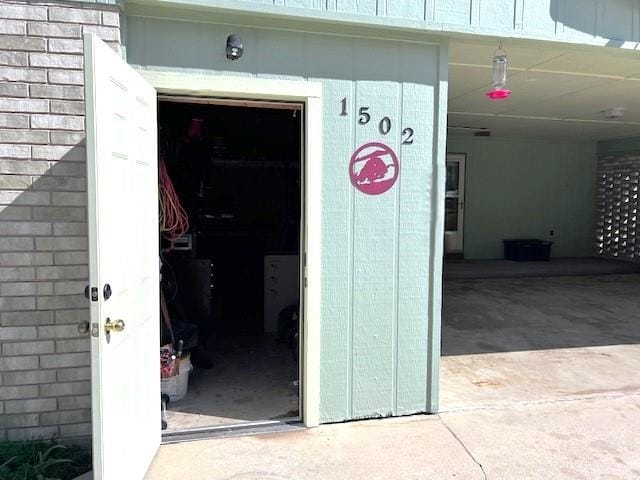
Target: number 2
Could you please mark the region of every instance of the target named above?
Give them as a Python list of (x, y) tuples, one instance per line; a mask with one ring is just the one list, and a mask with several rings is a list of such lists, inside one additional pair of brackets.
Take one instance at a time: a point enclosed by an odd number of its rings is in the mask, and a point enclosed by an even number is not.
[(406, 138), (404, 138), (403, 139), (402, 144), (408, 145), (413, 144), (413, 139), (414, 131), (412, 128), (408, 127), (403, 129), (402, 134), (403, 137), (406, 135)]

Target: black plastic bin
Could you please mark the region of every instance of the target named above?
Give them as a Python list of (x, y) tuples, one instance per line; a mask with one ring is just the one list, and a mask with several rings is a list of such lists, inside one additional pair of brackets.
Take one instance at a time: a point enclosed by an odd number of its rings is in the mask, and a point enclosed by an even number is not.
[(504, 250), (504, 257), (506, 260), (519, 261), (549, 261), (551, 249), (553, 242), (536, 239), (511, 239), (507, 240), (503, 240)]

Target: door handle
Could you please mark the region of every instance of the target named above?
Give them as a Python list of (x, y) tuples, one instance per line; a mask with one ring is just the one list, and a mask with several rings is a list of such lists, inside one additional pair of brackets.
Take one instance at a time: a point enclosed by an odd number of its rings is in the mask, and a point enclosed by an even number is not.
[(125, 323), (123, 320), (119, 319), (112, 322), (110, 318), (107, 318), (104, 326), (105, 332), (108, 336), (112, 331), (115, 332), (122, 332), (125, 328)]

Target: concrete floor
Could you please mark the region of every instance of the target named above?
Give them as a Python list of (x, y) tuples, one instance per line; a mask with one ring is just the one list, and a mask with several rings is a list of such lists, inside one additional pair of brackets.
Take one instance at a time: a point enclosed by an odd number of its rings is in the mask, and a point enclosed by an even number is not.
[(441, 373), (441, 411), (446, 411), (561, 399), (587, 398), (604, 394), (640, 393), (640, 312), (639, 306), (640, 274), (596, 276), (446, 280), (444, 289)]
[(189, 380), (189, 390), (185, 399), (171, 404), (167, 413), (168, 432), (187, 429), (244, 423), (252, 421), (294, 417), (298, 416), (298, 385), (293, 383), (298, 379), (298, 368), (292, 356), (291, 350), (287, 346), (277, 342), (273, 338), (267, 337), (262, 341), (231, 341), (215, 349), (216, 353), (213, 359), (213, 369), (195, 369)]
[(328, 425), (313, 429), (262, 435), (214, 439), (161, 446), (145, 480), (325, 480), (414, 480), (538, 480), (542, 479), (565, 480), (628, 480), (640, 478), (640, 396), (628, 395), (585, 400), (548, 402), (534, 405), (513, 405), (508, 408), (453, 412), (430, 416), (419, 416)]
[(166, 480), (180, 478), (216, 480), (401, 479), (527, 480), (640, 479), (640, 308), (640, 274), (565, 277), (469, 279), (445, 281), (440, 414), (327, 425), (315, 429), (182, 443), (162, 446), (147, 475), (146, 480)]

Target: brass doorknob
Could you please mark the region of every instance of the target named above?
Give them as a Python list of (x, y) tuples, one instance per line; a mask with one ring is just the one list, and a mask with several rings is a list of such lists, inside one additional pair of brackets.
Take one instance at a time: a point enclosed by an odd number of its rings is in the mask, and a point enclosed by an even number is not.
[(107, 318), (104, 326), (105, 332), (106, 334), (110, 334), (112, 331), (115, 332), (122, 332), (125, 328), (125, 323), (123, 320), (119, 319), (112, 322), (110, 318)]

